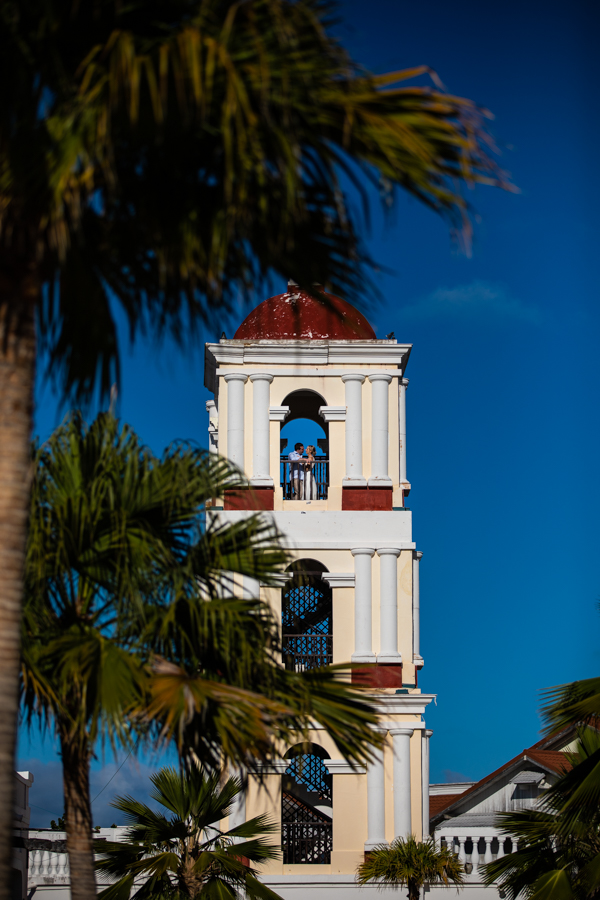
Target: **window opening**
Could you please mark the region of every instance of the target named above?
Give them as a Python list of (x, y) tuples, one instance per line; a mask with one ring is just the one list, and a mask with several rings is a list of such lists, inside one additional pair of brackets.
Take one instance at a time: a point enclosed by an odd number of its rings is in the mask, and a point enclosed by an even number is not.
[[(280, 430), (280, 479), (284, 500), (322, 500), (327, 498), (329, 480), (328, 425), (319, 414), (320, 407), (328, 404), (321, 395), (311, 390), (298, 390), (284, 397), (283, 405), (289, 407), (290, 412)], [(303, 445), (301, 450), (297, 448), (298, 443)]]
[(333, 636), (332, 631), (332, 589), (321, 577), (326, 568), (315, 560), (301, 560), (287, 568), (294, 573), (292, 579), (283, 590), (282, 607), (282, 647), (283, 661), (286, 669), (299, 672), (322, 667), (332, 663)]
[(323, 761), (328, 757), (324, 749), (313, 743), (292, 748), (285, 756), (291, 761), (283, 776), (282, 787), (282, 844), (284, 864), (330, 864), (332, 845), (332, 778)]

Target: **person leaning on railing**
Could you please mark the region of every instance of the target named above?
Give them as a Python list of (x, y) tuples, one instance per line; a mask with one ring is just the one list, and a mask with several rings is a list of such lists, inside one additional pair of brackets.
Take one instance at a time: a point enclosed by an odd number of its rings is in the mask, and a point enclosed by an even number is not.
[(301, 443), (296, 443), (294, 450), (287, 455), (290, 462), (290, 475), (293, 495), (293, 499), (304, 499), (304, 479), (305, 475), (304, 468), (304, 462), (302, 456), (305, 446)]

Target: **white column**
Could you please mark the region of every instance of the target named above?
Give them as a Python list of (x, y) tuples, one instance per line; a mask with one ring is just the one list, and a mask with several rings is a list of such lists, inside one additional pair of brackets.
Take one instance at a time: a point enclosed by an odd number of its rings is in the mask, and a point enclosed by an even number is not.
[(244, 387), (248, 376), (241, 373), (231, 373), (224, 376), (224, 380), (227, 384), (227, 455), (230, 461), (243, 470), (244, 466)]
[(413, 662), (417, 666), (422, 668), (424, 661), (420, 653), (420, 581), (419, 577), (420, 569), (420, 561), (423, 555), (422, 551), (413, 551), (412, 573), (413, 583)]
[(397, 560), (400, 553), (399, 549), (388, 548), (377, 550), (380, 558), (380, 650), (377, 656), (378, 663), (401, 663), (402, 657), (398, 650), (398, 622), (397, 599)]
[(466, 861), (465, 838), (460, 835), (458, 839), (459, 845), (458, 858), (460, 862), (464, 865)]
[(429, 805), (430, 758), (430, 751), (429, 740), (433, 732), (429, 730), (422, 731), (422, 760), (421, 764), (422, 778), (422, 830), (424, 841), (429, 833), (429, 822), (430, 818)]
[(392, 379), (390, 375), (379, 373), (368, 376), (372, 386), (372, 398), (371, 469), (371, 476), (368, 481), (369, 485), (393, 484), (388, 472), (389, 411), (389, 385)]
[(410, 380), (401, 377), (399, 385), (399, 480), (401, 486), (408, 483), (407, 474), (406, 449), (406, 390)]
[(373, 760), (367, 766), (367, 815), (368, 835), (364, 847), (366, 851), (371, 850), (376, 846), (385, 842), (385, 784), (383, 747), (375, 751)]
[(346, 476), (343, 480), (343, 484), (357, 485), (366, 485), (366, 480), (363, 476), (362, 443), (362, 385), (365, 380), (365, 376), (358, 374), (347, 374), (342, 376), (342, 380), (345, 384), (346, 416), (345, 432)]
[(409, 728), (392, 728), (389, 733), (393, 736), (393, 750), (394, 754), (393, 771), (394, 826), (394, 837), (407, 837), (412, 832), (411, 811), (411, 784), (410, 761), (410, 739), (414, 730)]
[(479, 864), (479, 851), (478, 847), (479, 837), (475, 836), (471, 836), (473, 847), (471, 858), (473, 869), (474, 874)]
[[(246, 791), (245, 788), (235, 797), (229, 817), (229, 830), (241, 825), (246, 822)], [(231, 776), (244, 780), (244, 773), (238, 769), (230, 769)], [(236, 842), (240, 840), (238, 838)]]
[(355, 651), (350, 659), (354, 662), (375, 663), (375, 656), (372, 649), (372, 584), (371, 561), (375, 551), (369, 548), (356, 548), (351, 551), (354, 558), (355, 572), (355, 593), (354, 600), (355, 614), (354, 618), (355, 624)]
[(260, 373), (249, 376), (253, 386), (253, 470), (252, 483), (263, 486), (272, 486), (273, 482), (270, 476), (270, 444), (269, 440), (270, 402), (270, 385), (273, 380), (273, 376), (267, 373)]
[(254, 599), (258, 600), (260, 597), (260, 584), (258, 580), (244, 574), (243, 579), (243, 584), (242, 593), (243, 599)]
[(209, 415), (209, 423), (208, 427), (209, 437), (209, 451), (213, 453), (218, 452), (218, 413), (215, 401), (213, 400), (206, 401), (206, 408)]

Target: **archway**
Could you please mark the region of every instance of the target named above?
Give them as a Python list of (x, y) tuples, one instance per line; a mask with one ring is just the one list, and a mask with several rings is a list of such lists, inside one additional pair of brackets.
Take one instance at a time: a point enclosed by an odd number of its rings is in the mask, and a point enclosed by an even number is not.
[(292, 747), (286, 754), (285, 758), (289, 764), (282, 778), (282, 844), (284, 864), (329, 864), (331, 860), (332, 841), (333, 779), (324, 762), (330, 755), (320, 746), (310, 741)]
[[(319, 415), (319, 408), (328, 404), (318, 392), (307, 389), (301, 389), (287, 394), (282, 403), (291, 410), (280, 428), (280, 447), (281, 483), (284, 499), (322, 500), (327, 498), (327, 490), (329, 479), (329, 462), (328, 453), (329, 437), (328, 424)], [(315, 461), (309, 466), (293, 466), (288, 455), (293, 452), (298, 441), (304, 445), (304, 457), (307, 458), (306, 446), (313, 445)], [(294, 477), (299, 477), (302, 484), (294, 484)]]
[(282, 602), (282, 649), (284, 665), (288, 669), (294, 671), (304, 671), (330, 665), (332, 661), (333, 637), (332, 606), (332, 591), (330, 586), (322, 577), (323, 573), (329, 571), (323, 564), (313, 559), (300, 559), (291, 564), (286, 571), (294, 574), (283, 589)]

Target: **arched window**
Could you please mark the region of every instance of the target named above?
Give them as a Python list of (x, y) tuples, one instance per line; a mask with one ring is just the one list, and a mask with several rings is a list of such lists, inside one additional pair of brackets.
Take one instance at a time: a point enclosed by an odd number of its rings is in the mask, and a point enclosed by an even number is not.
[(289, 566), (287, 571), (293, 573), (293, 577), (287, 584), (283, 591), (282, 604), (282, 646), (284, 666), (293, 671), (304, 671), (332, 664), (332, 592), (328, 583), (322, 579), (322, 574), (327, 571), (325, 566), (313, 559), (302, 559)]
[(284, 757), (290, 761), (282, 780), (282, 844), (284, 864), (327, 864), (331, 863), (332, 837), (332, 778), (323, 761), (329, 756), (321, 746), (308, 742), (291, 748)]
[[(319, 500), (327, 498), (329, 478), (328, 433), (328, 423), (323, 420), (319, 413), (320, 407), (328, 405), (325, 400), (318, 392), (306, 389), (300, 389), (289, 394), (284, 398), (283, 405), (289, 407), (290, 411), (280, 430), (280, 449), (281, 483), (284, 500)], [(294, 452), (298, 442), (303, 443), (304, 449), (301, 462), (289, 459), (289, 454)], [(315, 449), (309, 456), (307, 449), (310, 445)]]

